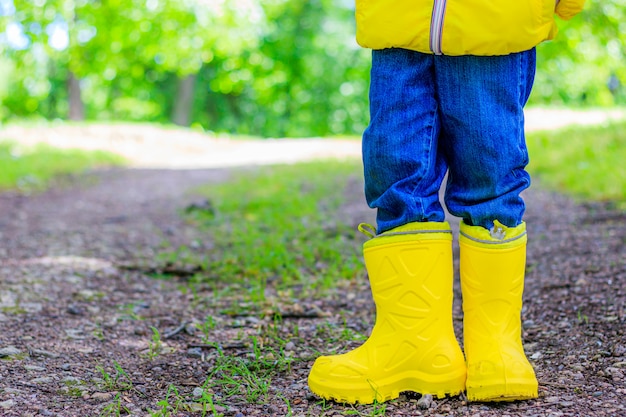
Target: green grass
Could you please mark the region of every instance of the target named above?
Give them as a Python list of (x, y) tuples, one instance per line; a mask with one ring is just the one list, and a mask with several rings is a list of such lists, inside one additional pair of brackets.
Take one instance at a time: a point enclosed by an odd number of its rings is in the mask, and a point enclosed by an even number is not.
[(124, 161), (122, 157), (103, 151), (87, 151), (72, 149), (59, 149), (42, 144), (29, 148), (23, 148), (13, 142), (2, 141), (0, 145), (0, 191), (12, 189), (29, 192), (43, 190), (53, 181), (64, 175), (80, 173), (88, 169), (105, 166), (121, 165)]
[(122, 368), (120, 364), (113, 360), (113, 365), (114, 373), (109, 373), (104, 366), (98, 365), (97, 364), (96, 369), (100, 374), (101, 378), (98, 378), (97, 382), (100, 389), (107, 391), (125, 391), (133, 389), (133, 385), (132, 380), (128, 373)]
[[(322, 162), (264, 167), (242, 173), (227, 183), (208, 186), (199, 191), (208, 198), (207, 207), (192, 210), (186, 214), (210, 235), (215, 246), (205, 258), (191, 261), (203, 267), (200, 279), (207, 281), (218, 281), (240, 284), (247, 289), (252, 301), (264, 300), (267, 284), (273, 285), (279, 290), (303, 285), (309, 288), (329, 288), (339, 279), (351, 278), (361, 271), (360, 248), (355, 231), (345, 224), (338, 223), (336, 214), (344, 200), (343, 191), (350, 178), (360, 175), (360, 164), (355, 161), (343, 162)], [(180, 249), (175, 252), (176, 258), (189, 262), (194, 256)], [(171, 262), (171, 251), (166, 257)]]
[(540, 132), (529, 134), (527, 140), (530, 157), (529, 171), (541, 187), (571, 195), (582, 200), (610, 200), (622, 203), (626, 202), (626, 121), (605, 126), (587, 127), (574, 127), (552, 132)]

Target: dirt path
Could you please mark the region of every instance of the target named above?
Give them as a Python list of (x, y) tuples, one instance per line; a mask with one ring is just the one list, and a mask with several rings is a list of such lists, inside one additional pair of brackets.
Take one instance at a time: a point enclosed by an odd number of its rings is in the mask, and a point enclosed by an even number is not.
[[(210, 250), (211, 245), (178, 215), (196, 198), (190, 191), (195, 185), (226, 180), (232, 172), (222, 153), (213, 165), (199, 159), (182, 170), (144, 168), (174, 152), (154, 147), (159, 138), (169, 137), (170, 131), (149, 130), (147, 136), (137, 133), (134, 142), (144, 152), (152, 148), (152, 162), (137, 162), (138, 169), (93, 173), (71, 188), (55, 189), (35, 197), (0, 193), (0, 416), (99, 416), (116, 407), (135, 416), (146, 416), (167, 398), (168, 387), (176, 386), (178, 396), (169, 395), (188, 407), (204, 395), (224, 398), (222, 391), (203, 392), (200, 386), (223, 358), (203, 341), (202, 333), (192, 325), (203, 323), (208, 314), (216, 319), (210, 340), (221, 345), (227, 357), (244, 358), (254, 354), (254, 347), (245, 335), (261, 335), (272, 329), (288, 342), (283, 346), (287, 356), (303, 359), (277, 372), (260, 401), (235, 396), (206, 415), (245, 416), (330, 416), (354, 414), (353, 407), (320, 403), (306, 388), (307, 369), (317, 352), (332, 348), (319, 332), (332, 323), (339, 332), (346, 324), (355, 331), (367, 332), (374, 316), (366, 280), (341, 287), (322, 299), (303, 299), (276, 302), (286, 309), (298, 307), (315, 314), (291, 314), (276, 326), (271, 317), (253, 315), (236, 317), (223, 313), (224, 302), (240, 302), (234, 294), (216, 302), (212, 286), (198, 286), (191, 292), (183, 278), (166, 281), (152, 279), (147, 272), (164, 243), (198, 245), (200, 250)], [(444, 415), (463, 416), (626, 416), (626, 214), (606, 204), (579, 205), (561, 196), (545, 193), (537, 186), (528, 192), (529, 264), (523, 317), (525, 348), (532, 359), (540, 381), (539, 400), (502, 405), (466, 404), (460, 397), (434, 401), (427, 410), (419, 406), (416, 399), (404, 397), (386, 406), (386, 416)], [(320, 155), (346, 156), (354, 151), (318, 148), (314, 139), (303, 157), (292, 144), (284, 145), (288, 152), (258, 156), (257, 163), (309, 157), (315, 147)], [(373, 218), (362, 202), (360, 175), (357, 171), (345, 194), (354, 222)], [(152, 326), (160, 330), (165, 345), (160, 353), (151, 359)], [(249, 159), (236, 159), (242, 144), (224, 143), (233, 156), (230, 166), (249, 164)], [(461, 316), (458, 282), (455, 288), (455, 317)], [(357, 407), (361, 415), (376, 415), (375, 407)], [(335, 348), (348, 349), (361, 343), (348, 339)], [(125, 129), (121, 129), (108, 140), (118, 144)], [(201, 411), (179, 411), (175, 416), (202, 415)], [(197, 154), (201, 149), (192, 147), (175, 155)], [(114, 378), (116, 362), (126, 374)], [(339, 142), (352, 150), (353, 143)]]
[[(262, 141), (240, 139), (232, 140), (227, 137), (185, 129), (161, 128), (154, 125), (122, 124), (57, 125), (53, 123), (43, 130), (39, 127), (21, 126), (10, 126), (0, 129), (0, 139), (15, 139), (26, 145), (45, 143), (63, 148), (99, 149), (112, 151), (126, 157), (133, 167), (156, 169), (189, 169), (218, 168), (294, 162), (329, 157), (360, 157), (361, 148), (358, 140), (330, 140), (321, 138), (266, 140)], [(563, 109), (534, 108), (526, 110), (526, 130), (531, 131), (560, 128), (570, 125), (588, 125), (626, 118), (626, 110), (596, 110), (578, 111)]]

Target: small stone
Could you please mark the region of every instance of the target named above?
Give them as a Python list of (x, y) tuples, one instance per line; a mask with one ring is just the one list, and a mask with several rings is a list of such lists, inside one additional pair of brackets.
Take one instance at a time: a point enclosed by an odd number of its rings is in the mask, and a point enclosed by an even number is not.
[(28, 370), (29, 371), (44, 371), (47, 369), (44, 367), (33, 365), (24, 365), (24, 369)]
[(81, 315), (85, 312), (80, 307), (73, 305), (69, 305), (67, 308), (67, 312), (70, 314), (75, 315)]
[(86, 335), (83, 334), (83, 330), (81, 329), (64, 329), (65, 332), (68, 337), (68, 338), (76, 340), (81, 340), (86, 338)]
[(618, 357), (626, 355), (626, 346), (622, 345), (616, 345), (613, 349), (613, 356)]
[(134, 333), (139, 336), (144, 336), (148, 334), (148, 331), (143, 327), (137, 327), (134, 329)]
[(0, 408), (7, 409), (11, 408), (15, 405), (15, 401), (11, 399), (1, 402), (0, 403)]
[(24, 391), (19, 389), (8, 387), (3, 389), (3, 393), (8, 394), (23, 395), (24, 393)]
[(196, 334), (197, 332), (197, 328), (195, 323), (190, 322), (185, 324), (184, 331), (188, 334), (192, 336)]
[(29, 351), (32, 357), (41, 356), (47, 357), (50, 358), (57, 358), (60, 356), (59, 355), (53, 352), (48, 351), (41, 349), (30, 349)]
[(0, 348), (0, 358), (12, 356), (20, 354), (21, 352), (20, 350), (13, 346), (9, 346), (4, 348)]
[(204, 393), (204, 389), (201, 387), (196, 387), (193, 391), (192, 395), (193, 395), (194, 398), (198, 398), (202, 397)]
[(114, 393), (106, 392), (96, 392), (91, 395), (92, 399), (100, 401), (108, 401), (112, 399), (114, 397)]
[(36, 384), (44, 384), (51, 383), (55, 380), (51, 377), (43, 377), (39, 378), (36, 378), (32, 380), (31, 379), (31, 383)]
[(67, 363), (61, 365), (61, 369), (64, 371), (69, 371), (71, 368), (71, 364)]
[(575, 371), (581, 372), (585, 370), (585, 367), (581, 364), (580, 364), (576, 363), (578, 364), (573, 364), (572, 363), (571, 368)]
[(617, 378), (621, 378), (624, 376), (622, 370), (616, 367), (609, 367), (605, 369), (605, 372), (612, 375), (613, 377), (614, 378), (619, 377)]
[(432, 404), (433, 400), (433, 396), (429, 394), (425, 394), (418, 400), (417, 404), (419, 408), (424, 409), (429, 409)]
[(189, 348), (187, 351), (187, 355), (190, 357), (197, 357), (201, 358), (203, 355), (202, 349), (200, 348), (195, 347), (193, 348)]
[(285, 350), (288, 351), (293, 351), (295, 349), (295, 345), (294, 343), (290, 341), (291, 342), (286, 343), (284, 347)]
[(592, 396), (597, 397), (598, 397), (602, 396), (603, 392), (601, 391), (595, 391), (597, 392), (593, 392), (592, 395)]

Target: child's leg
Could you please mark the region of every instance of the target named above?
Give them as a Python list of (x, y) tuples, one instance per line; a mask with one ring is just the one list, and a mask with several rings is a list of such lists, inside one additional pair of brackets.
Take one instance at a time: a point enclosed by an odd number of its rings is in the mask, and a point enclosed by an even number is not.
[(505, 56), (485, 57), (466, 56), (456, 57), (439, 56), (435, 58), (436, 86), (440, 104), (441, 128), (440, 148), (445, 156), (450, 169), (446, 191), (446, 204), (451, 214), (462, 218), (469, 225), (480, 226), (490, 229), (495, 218), (508, 227), (515, 227), (521, 223), (525, 207), (520, 193), (530, 185), (530, 179), (525, 169), (528, 159), (524, 135), (524, 123), (523, 108), (531, 91), (535, 69), (535, 50)]
[(439, 125), (434, 78), (434, 60), (432, 55), (399, 49), (373, 51), (370, 93), (370, 105), (371, 121), (363, 136), (363, 155), (366, 199), (370, 207), (377, 209), (377, 231), (382, 232), (411, 222), (432, 221), (440, 222), (444, 220), (444, 212), (440, 204), (438, 194), (446, 169), (445, 162), (437, 150), (438, 146)]
[(437, 89), (440, 99), (442, 132), (440, 144), (450, 166), (449, 180), (446, 192), (446, 202), (451, 213), (463, 218), (461, 229), (461, 281), (463, 293), (464, 327), (464, 343), (468, 372), (466, 387), (469, 401), (495, 401), (533, 398), (537, 396), (537, 382), (534, 372), (525, 355), (521, 341), (521, 314), (526, 252), (526, 230), (522, 218), (525, 205), (519, 194), (529, 186), (529, 177), (524, 168), (528, 161), (523, 128), (523, 110), (533, 82), (535, 56), (533, 51), (501, 57), (436, 57)]

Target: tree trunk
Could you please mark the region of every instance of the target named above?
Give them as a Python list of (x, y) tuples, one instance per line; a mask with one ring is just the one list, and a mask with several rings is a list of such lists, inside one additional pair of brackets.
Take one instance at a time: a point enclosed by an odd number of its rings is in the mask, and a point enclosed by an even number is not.
[(183, 78), (179, 78), (178, 82), (176, 98), (173, 109), (172, 118), (172, 122), (181, 126), (190, 126), (194, 99), (194, 90), (196, 82), (197, 74), (190, 74)]
[(80, 82), (75, 76), (73, 72), (69, 71), (68, 81), (67, 81), (69, 97), (69, 119), (75, 121), (81, 121), (85, 119), (84, 112), (84, 105), (82, 100), (81, 93)]

